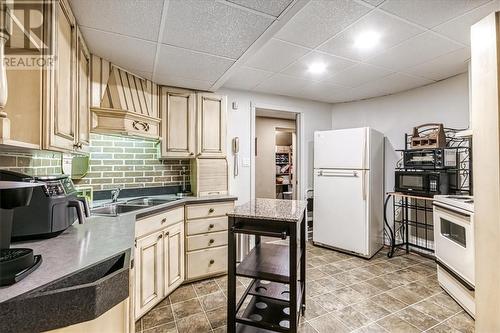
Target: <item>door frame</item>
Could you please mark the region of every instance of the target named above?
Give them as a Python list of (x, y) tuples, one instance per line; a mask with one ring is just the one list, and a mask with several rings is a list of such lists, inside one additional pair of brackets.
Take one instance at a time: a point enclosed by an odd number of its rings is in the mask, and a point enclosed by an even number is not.
[(305, 143), (304, 116), (302, 111), (294, 108), (280, 106), (261, 103), (250, 102), (250, 110), (251, 114), (250, 121), (250, 144), (251, 148), (250, 153), (250, 199), (255, 200), (255, 187), (256, 173), (255, 171), (256, 167), (255, 162), (256, 116), (256, 109), (265, 109), (280, 112), (285, 112), (292, 113), (295, 115), (297, 142), (297, 146), (296, 159), (297, 163), (296, 167), (297, 171), (296, 174), (299, 178), (297, 183), (296, 200), (305, 200), (306, 196), (305, 188), (306, 189), (305, 157), (304, 153)]

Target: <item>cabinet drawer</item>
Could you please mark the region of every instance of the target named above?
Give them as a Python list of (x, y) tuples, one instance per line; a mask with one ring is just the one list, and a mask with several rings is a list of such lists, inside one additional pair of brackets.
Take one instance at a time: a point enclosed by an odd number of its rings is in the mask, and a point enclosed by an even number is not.
[(217, 248), (201, 250), (187, 253), (187, 279), (194, 279), (205, 276), (223, 272), (227, 271), (227, 264), (228, 246), (217, 247)]
[(210, 217), (225, 216), (229, 212), (233, 211), (234, 207), (234, 202), (224, 202), (222, 203), (213, 203), (203, 204), (187, 205), (186, 208), (187, 219), (191, 219), (204, 218)]
[(184, 211), (183, 207), (179, 207), (151, 216), (147, 217), (136, 222), (136, 237), (140, 237), (165, 227), (184, 220)]
[(187, 236), (187, 251), (200, 250), (198, 249), (212, 248), (224, 245), (227, 245), (228, 236), (226, 231), (219, 232), (209, 233), (192, 236)]
[(186, 231), (188, 236), (210, 232), (215, 232), (220, 231), (227, 230), (228, 226), (228, 220), (227, 216), (220, 216), (222, 217), (209, 218), (205, 219), (193, 220), (188, 221), (186, 225)]

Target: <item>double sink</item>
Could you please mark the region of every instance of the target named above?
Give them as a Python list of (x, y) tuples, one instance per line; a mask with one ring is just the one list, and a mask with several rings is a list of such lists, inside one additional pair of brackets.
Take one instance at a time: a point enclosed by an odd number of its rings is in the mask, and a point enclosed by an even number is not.
[(162, 199), (147, 197), (142, 197), (140, 198), (132, 199), (127, 201), (111, 203), (91, 210), (91, 215), (104, 216), (118, 216), (122, 214), (138, 210), (145, 208), (159, 205), (178, 200), (181, 198)]

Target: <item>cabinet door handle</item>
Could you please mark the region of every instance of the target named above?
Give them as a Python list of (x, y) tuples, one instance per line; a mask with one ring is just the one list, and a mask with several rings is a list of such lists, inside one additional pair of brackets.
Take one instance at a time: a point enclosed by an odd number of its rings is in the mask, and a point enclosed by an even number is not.
[(215, 211), (214, 208), (210, 208), (208, 212), (209, 213), (213, 213)]
[(165, 218), (164, 217), (161, 221), (161, 225), (162, 224), (166, 223), (167, 219)]
[[(133, 128), (136, 130), (144, 130), (142, 131), (148, 132), (150, 128), (149, 124), (147, 122), (143, 122), (136, 120), (132, 123)], [(139, 127), (140, 125), (142, 128), (142, 129)]]
[(210, 229), (214, 228), (214, 224), (210, 224), (209, 226), (209, 230)]
[(163, 238), (163, 234), (161, 234), (158, 236), (158, 240), (159, 239)]
[(209, 244), (213, 244), (214, 243), (214, 239), (210, 239), (209, 242)]
[(215, 262), (212, 258), (209, 263), (211, 265), (215, 263)]
[(190, 152), (189, 154), (190, 156), (194, 156), (194, 152)]

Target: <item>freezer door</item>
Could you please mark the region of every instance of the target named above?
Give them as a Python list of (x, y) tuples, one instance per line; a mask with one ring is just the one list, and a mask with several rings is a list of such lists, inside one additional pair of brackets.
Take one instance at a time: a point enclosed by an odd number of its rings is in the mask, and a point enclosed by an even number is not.
[(314, 223), (313, 234), (313, 242), (318, 243), (348, 251), (354, 252), (364, 256), (368, 255), (367, 224), (367, 206), (369, 189), (368, 184), (369, 171), (360, 170), (315, 170), (314, 179), (314, 200), (313, 219)]
[(327, 131), (319, 131), (315, 132), (314, 141), (314, 168), (319, 169), (323, 168), (342, 169), (369, 169), (367, 151), (367, 136), (368, 128), (355, 128), (353, 129), (347, 129)]

